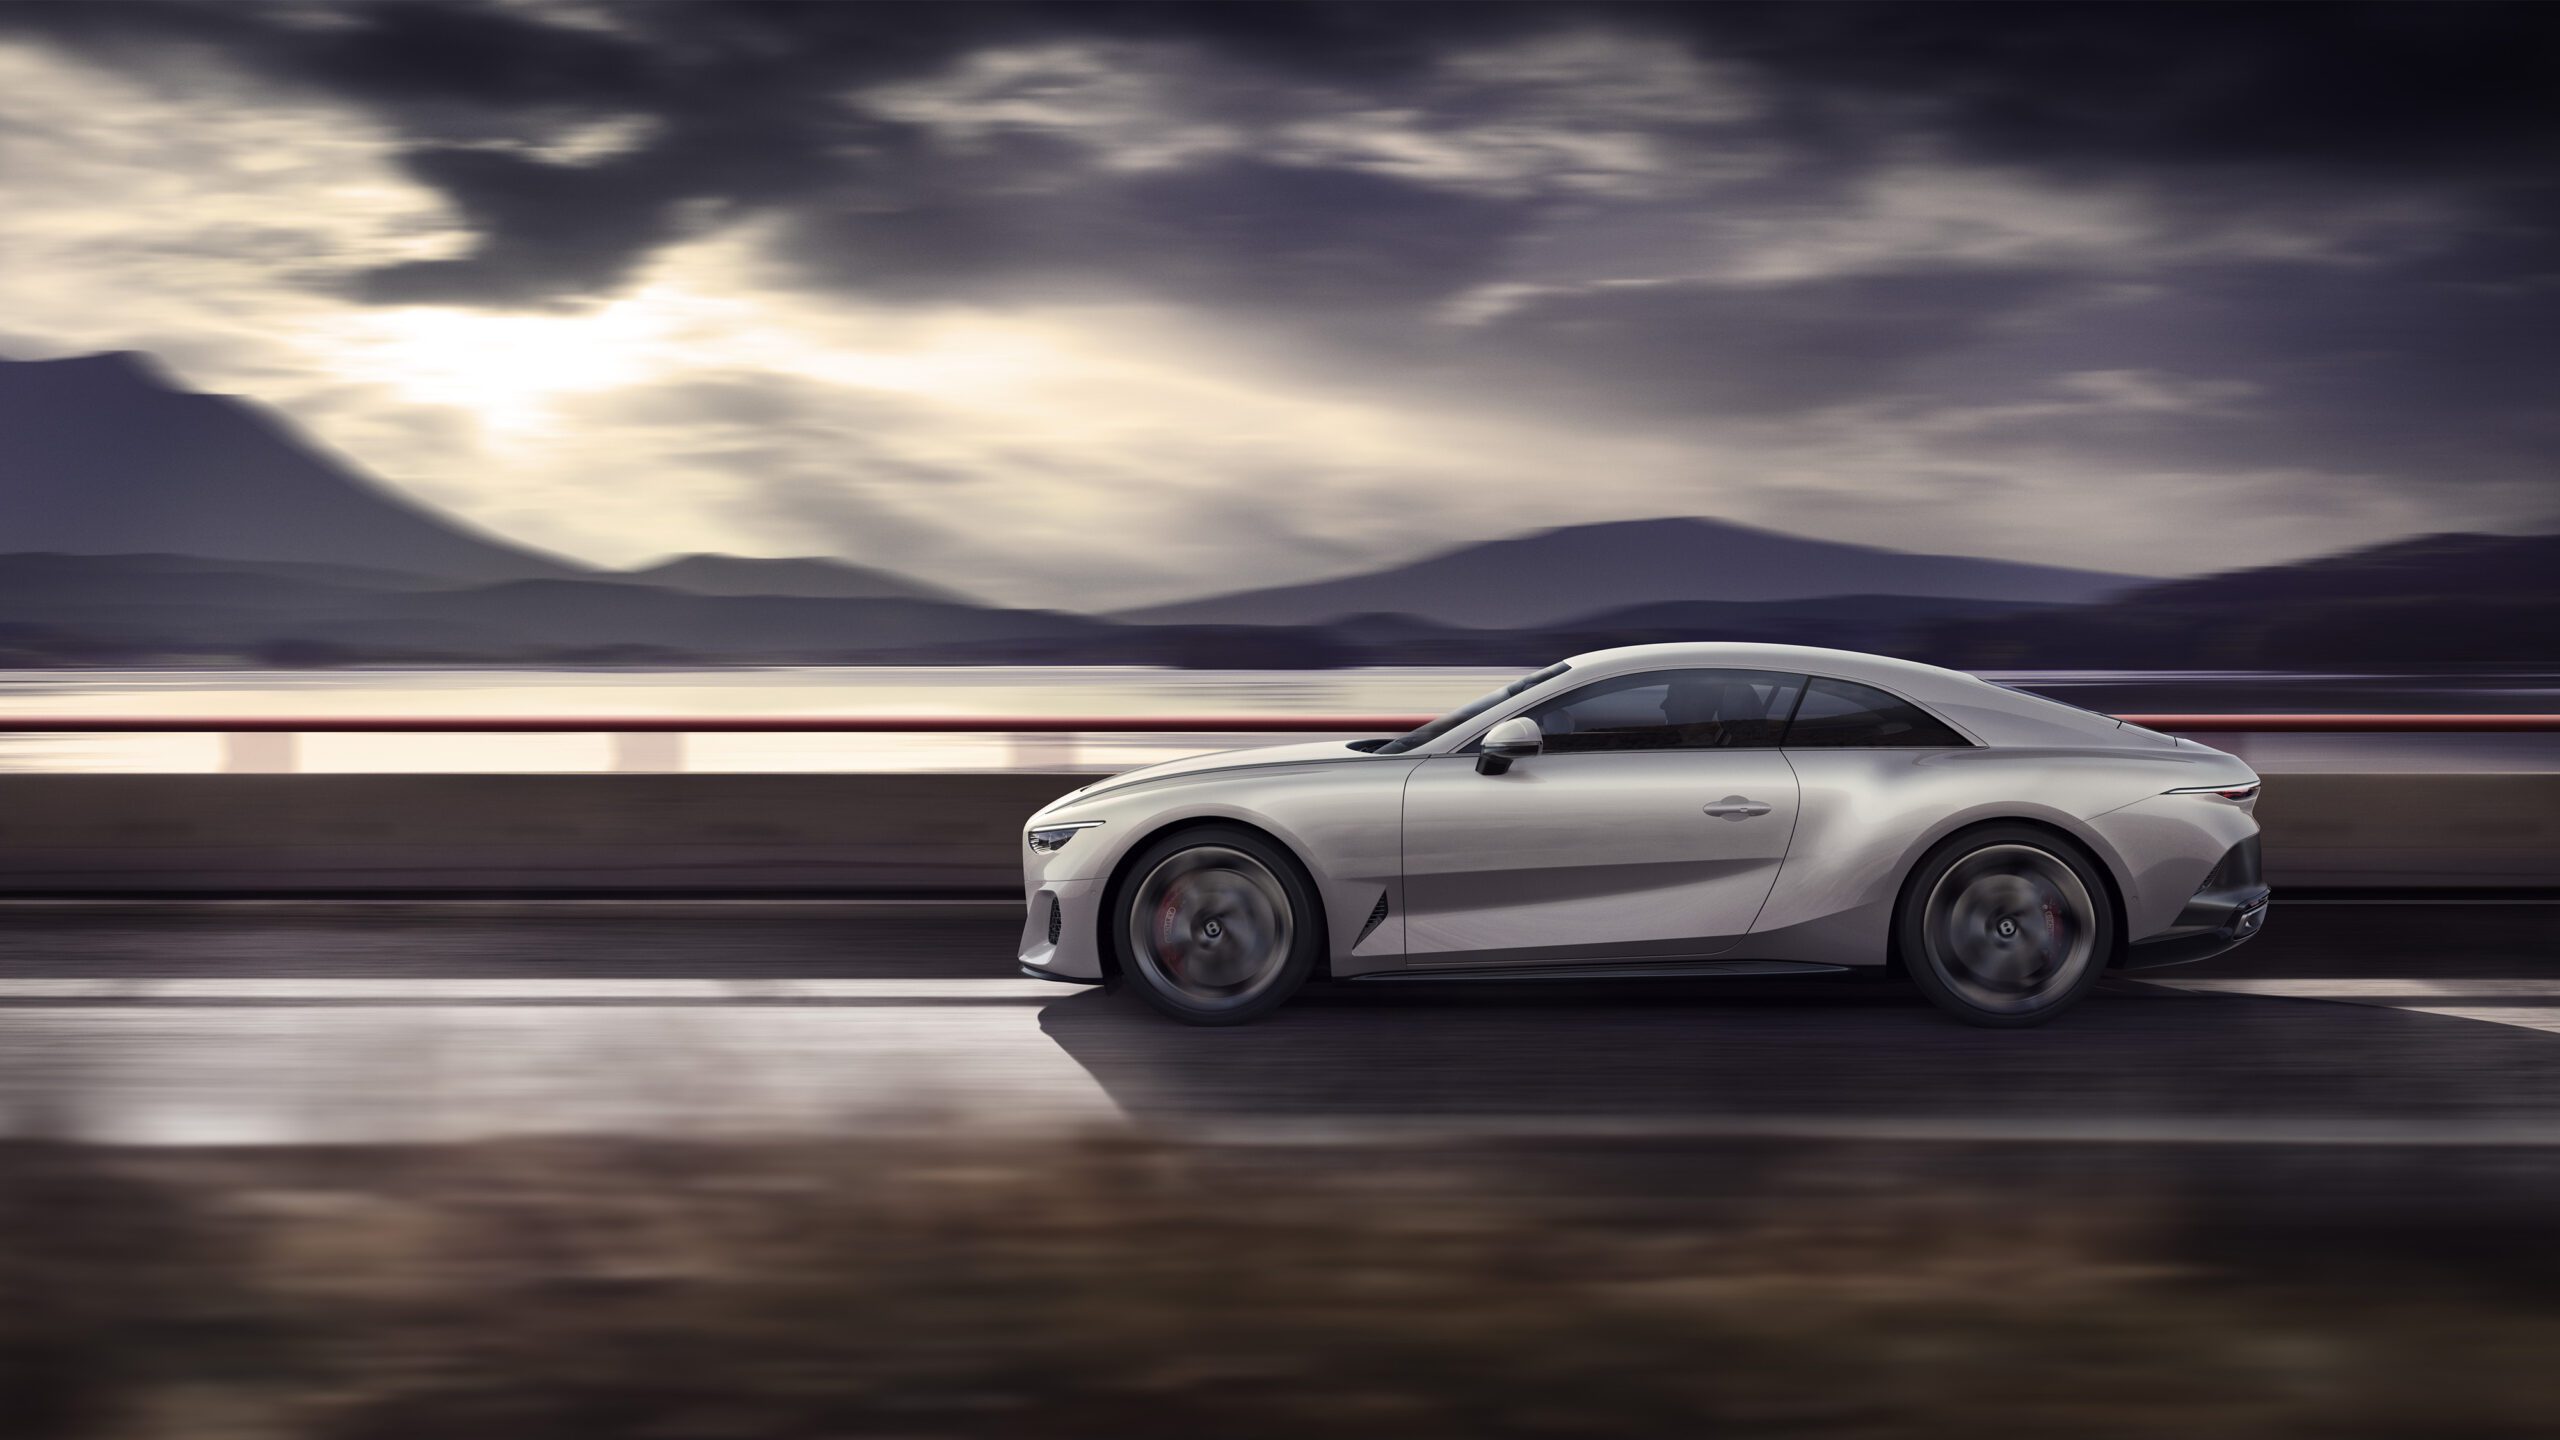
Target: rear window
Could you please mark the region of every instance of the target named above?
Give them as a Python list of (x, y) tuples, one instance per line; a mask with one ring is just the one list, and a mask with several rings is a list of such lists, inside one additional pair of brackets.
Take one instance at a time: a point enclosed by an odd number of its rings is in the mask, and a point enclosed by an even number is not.
[(1916, 748), (1968, 746), (1968, 742), (1943, 723), (1913, 705), (1872, 687), (1837, 679), (1817, 678), (1811, 680), (1782, 742), (1786, 748)]

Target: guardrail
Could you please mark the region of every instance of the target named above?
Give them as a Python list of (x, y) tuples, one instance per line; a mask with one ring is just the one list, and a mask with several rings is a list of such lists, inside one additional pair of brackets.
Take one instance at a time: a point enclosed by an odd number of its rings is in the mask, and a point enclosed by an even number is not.
[[(1221, 735), (1397, 733), (1419, 717), (1327, 715), (1119, 716), (61, 716), (0, 714), (0, 734), (222, 733), (227, 772), (0, 770), (0, 895), (1018, 894), (1021, 821), (1042, 804), (1091, 776), (1071, 773), (1075, 736), (1112, 767), (1142, 762), (1134, 750), (1100, 754), (1107, 734), (1170, 736), (1170, 745), (1213, 749)], [(2374, 767), (2284, 774), (2259, 803), (2271, 879), (2278, 887), (2384, 887), (2492, 892), (2560, 892), (2560, 767), (2542, 763), (2438, 772)], [(687, 733), (1019, 736), (1008, 764), (940, 771), (887, 765), (778, 768), (685, 763)], [(298, 766), (298, 735), (478, 733), (610, 736), (613, 762), (523, 769)], [(2537, 748), (2560, 728), (2558, 715), (2144, 715), (2124, 717), (2159, 729), (2221, 734), (2215, 743), (2242, 750), (2274, 730), (2376, 737), (2424, 731), (2480, 735), (2486, 752), (2501, 733)]]
[(238, 773), (292, 773), (300, 768), (296, 736), (324, 734), (593, 734), (611, 737), (610, 771), (659, 773), (684, 771), (686, 735), (887, 734), (958, 734), (1013, 737), (1012, 767), (1018, 770), (1073, 769), (1077, 761), (1072, 736), (1101, 734), (1399, 734), (1427, 722), (1428, 716), (1269, 715), (1263, 716), (1110, 716), (796, 715), (763, 717), (634, 715), (554, 716), (45, 716), (0, 714), (0, 735), (218, 734), (224, 737), (223, 771)]
[[(1009, 716), (858, 715), (726, 716), (49, 716), (0, 714), (0, 733), (1228, 733), (1399, 733), (1435, 718), (1419, 715)], [(2115, 717), (2143, 727), (2173, 732), (2428, 733), (2560, 732), (2560, 713), (2238, 713), (2127, 714)]]
[(1429, 716), (910, 716), (906, 715), (749, 717), (596, 715), (592, 716), (64, 717), (0, 715), (0, 733), (915, 733), (1400, 733), (1425, 723)]
[[(0, 713), (0, 735), (215, 734), (226, 737), (224, 770), (289, 774), (299, 767), (294, 737), (307, 734), (593, 734), (612, 737), (611, 770), (659, 772), (684, 769), (682, 737), (689, 734), (964, 734), (1019, 737), (1097, 735), (1399, 734), (1433, 718), (1415, 715), (800, 715), (766, 716), (590, 715), (317, 716), (99, 715), (60, 716)], [(2560, 733), (2560, 713), (2293, 713), (2125, 714), (2126, 722), (2169, 733), (2270, 734)], [(1071, 743), (1036, 749), (1018, 746), (1016, 760), (1072, 769)]]

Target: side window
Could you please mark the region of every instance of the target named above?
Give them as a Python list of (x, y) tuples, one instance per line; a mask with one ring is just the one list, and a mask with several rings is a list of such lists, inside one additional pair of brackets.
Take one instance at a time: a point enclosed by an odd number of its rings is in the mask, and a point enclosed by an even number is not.
[(1524, 713), (1539, 723), (1547, 753), (1564, 754), (1615, 751), (1768, 748), (1777, 745), (1802, 683), (1801, 677), (1758, 671), (1696, 669), (1637, 673), (1599, 681)]
[(1872, 687), (1835, 679), (1813, 678), (1784, 738), (1787, 748), (1964, 747), (1968, 743), (1947, 726), (1916, 707)]

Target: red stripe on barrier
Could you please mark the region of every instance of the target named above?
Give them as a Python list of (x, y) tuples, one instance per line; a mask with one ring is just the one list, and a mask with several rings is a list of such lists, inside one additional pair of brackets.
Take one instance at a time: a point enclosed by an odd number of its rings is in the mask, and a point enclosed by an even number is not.
[(2483, 713), (2461, 714), (2381, 713), (2340, 714), (2234, 713), (2206, 714), (2124, 715), (2118, 718), (2153, 730), (2194, 732), (2409, 733), (2499, 733), (2560, 731), (2560, 715), (2527, 713), (2509, 714)]
[(1396, 734), (1413, 729), (1431, 717), (1410, 716), (1068, 716), (791, 716), (769, 717), (689, 716), (470, 716), (404, 717), (372, 716), (230, 717), (178, 716), (56, 717), (0, 715), (0, 733), (735, 733), (1260, 733), (1283, 732)]
[[(1431, 717), (1312, 715), (1212, 716), (773, 716), (761, 717), (632, 715), (538, 716), (57, 716), (0, 714), (0, 734), (199, 733), (837, 733), (956, 733), (989, 734), (1080, 733), (1251, 734), (1286, 733), (1393, 735), (1415, 728)], [(2232, 713), (2224, 714), (2128, 714), (2118, 718), (2151, 729), (2185, 732), (2412, 733), (2512, 733), (2560, 731), (2560, 714), (2332, 714)]]

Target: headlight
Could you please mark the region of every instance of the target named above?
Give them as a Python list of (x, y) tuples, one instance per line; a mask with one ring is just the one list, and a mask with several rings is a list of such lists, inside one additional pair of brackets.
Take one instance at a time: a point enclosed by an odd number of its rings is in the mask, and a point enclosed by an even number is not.
[(1079, 831), (1099, 826), (1102, 821), (1080, 821), (1036, 826), (1027, 831), (1027, 843), (1032, 851), (1043, 854), (1052, 853), (1063, 848)]

